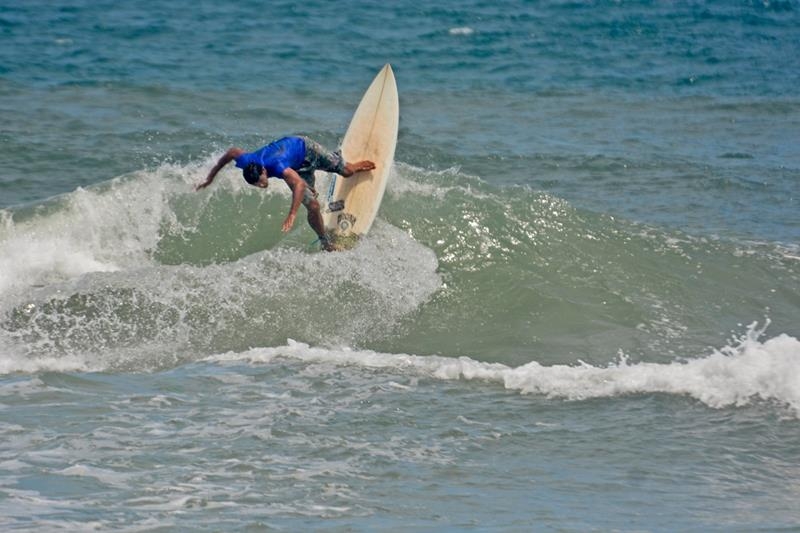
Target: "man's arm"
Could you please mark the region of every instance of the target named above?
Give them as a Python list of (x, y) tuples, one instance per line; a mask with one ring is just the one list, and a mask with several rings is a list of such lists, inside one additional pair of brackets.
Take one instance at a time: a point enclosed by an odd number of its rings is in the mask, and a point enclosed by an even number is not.
[(283, 173), (283, 179), (292, 191), (292, 201), (289, 213), (286, 218), (282, 226), (282, 231), (287, 232), (292, 228), (300, 205), (301, 205), (305, 192), (307, 186), (305, 182), (296, 171), (291, 168), (287, 168)]
[(237, 157), (245, 152), (240, 148), (236, 147), (232, 147), (222, 156), (210, 171), (205, 181), (199, 184), (195, 188), (196, 191), (206, 187), (211, 184), (219, 171), (226, 165)]

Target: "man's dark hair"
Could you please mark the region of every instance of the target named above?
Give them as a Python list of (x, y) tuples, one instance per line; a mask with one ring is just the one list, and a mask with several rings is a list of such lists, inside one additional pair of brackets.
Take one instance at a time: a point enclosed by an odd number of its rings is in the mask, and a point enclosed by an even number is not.
[(254, 185), (259, 179), (263, 168), (260, 164), (256, 163), (249, 163), (243, 170), (243, 174), (244, 178), (249, 184)]

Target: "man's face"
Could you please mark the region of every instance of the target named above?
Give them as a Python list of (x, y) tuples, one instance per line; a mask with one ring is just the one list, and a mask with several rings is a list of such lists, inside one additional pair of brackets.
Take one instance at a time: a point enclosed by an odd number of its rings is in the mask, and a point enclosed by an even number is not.
[(258, 181), (255, 182), (254, 185), (260, 188), (267, 189), (269, 184), (267, 172), (265, 168), (262, 168)]

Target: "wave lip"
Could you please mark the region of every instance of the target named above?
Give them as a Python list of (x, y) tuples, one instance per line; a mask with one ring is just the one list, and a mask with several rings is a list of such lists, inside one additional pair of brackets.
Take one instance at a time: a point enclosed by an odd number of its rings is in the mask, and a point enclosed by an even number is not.
[(391, 354), (345, 348), (327, 349), (289, 340), (286, 346), (253, 349), (239, 353), (230, 352), (209, 357), (208, 361), (219, 362), (243, 360), (254, 363), (269, 363), (276, 359), (289, 358), (311, 363), (325, 363), (407, 371), (442, 380), (477, 380), (500, 384), (509, 390), (569, 400), (578, 400), (658, 393), (689, 396), (712, 408), (741, 407), (760, 402), (770, 402), (790, 408), (800, 418), (800, 340), (783, 333), (763, 342), (758, 339), (764, 332), (753, 324), (742, 337), (704, 357), (666, 364), (645, 362), (630, 364), (624, 355), (615, 363), (603, 368), (587, 364), (546, 366), (533, 362), (517, 367), (477, 361), (467, 357), (424, 356), (407, 354)]

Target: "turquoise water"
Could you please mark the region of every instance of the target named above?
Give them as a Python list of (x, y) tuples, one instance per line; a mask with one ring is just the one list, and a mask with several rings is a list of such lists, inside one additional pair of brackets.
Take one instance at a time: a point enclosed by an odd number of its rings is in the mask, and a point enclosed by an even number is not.
[[(113, 3), (0, 3), (0, 528), (7, 530), (241, 531), (260, 530), (646, 531), (790, 529), (800, 522), (797, 459), (800, 449), (800, 95), (800, 5), (796, 2), (457, 2), (428, 7), (403, 0), (384, 6), (366, 2)], [(230, 145), (256, 148), (272, 138), (299, 131), (336, 147), (364, 89), (387, 61), (395, 70), (402, 102), (396, 165), (375, 227), (356, 250), (340, 254), (315, 253), (313, 232), (302, 223), (286, 236), (279, 231), (290, 199), (284, 187), (255, 190), (230, 168), (205, 192), (192, 190)]]

